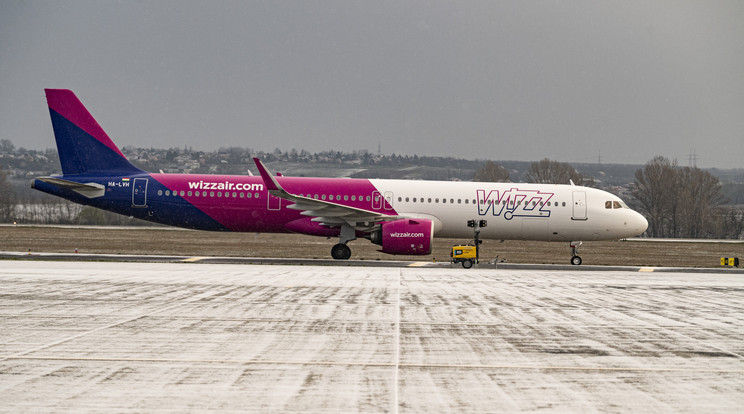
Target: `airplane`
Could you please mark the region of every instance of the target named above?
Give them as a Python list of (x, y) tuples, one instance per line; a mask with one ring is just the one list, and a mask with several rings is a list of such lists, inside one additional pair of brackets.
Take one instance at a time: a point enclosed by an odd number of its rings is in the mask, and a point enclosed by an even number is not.
[(63, 174), (35, 178), (31, 188), (78, 203), (153, 222), (197, 230), (245, 232), (294, 233), (339, 239), (330, 251), (333, 259), (346, 260), (352, 256), (347, 242), (363, 237), (382, 247), (380, 251), (393, 255), (427, 255), (431, 253), (433, 237), (454, 238), (473, 238), (472, 222), (488, 224), (480, 229), (480, 239), (551, 241), (569, 242), (572, 250), (570, 263), (578, 266), (582, 261), (575, 248), (583, 241), (616, 240), (639, 235), (646, 230), (648, 223), (642, 215), (629, 208), (620, 198), (603, 190), (567, 184), (506, 183), (291, 177), (272, 174), (260, 159), (253, 158), (260, 175), (252, 176), (150, 173), (134, 166), (108, 136), (73, 92), (65, 89), (45, 89), (46, 96)]

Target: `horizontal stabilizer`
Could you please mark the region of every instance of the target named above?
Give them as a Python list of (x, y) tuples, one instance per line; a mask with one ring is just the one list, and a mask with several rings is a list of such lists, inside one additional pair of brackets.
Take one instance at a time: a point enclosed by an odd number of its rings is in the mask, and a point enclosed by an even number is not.
[(96, 183), (80, 183), (59, 178), (53, 177), (39, 177), (37, 180), (62, 188), (70, 190), (88, 198), (95, 198), (105, 196), (105, 188), (103, 185)]

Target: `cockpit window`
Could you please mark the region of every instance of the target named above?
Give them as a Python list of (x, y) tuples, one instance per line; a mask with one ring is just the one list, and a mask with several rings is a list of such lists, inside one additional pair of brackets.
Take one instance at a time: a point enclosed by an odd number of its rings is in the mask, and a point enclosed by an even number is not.
[(619, 201), (606, 201), (605, 204), (605, 208), (608, 209), (615, 209), (628, 208), (625, 204)]

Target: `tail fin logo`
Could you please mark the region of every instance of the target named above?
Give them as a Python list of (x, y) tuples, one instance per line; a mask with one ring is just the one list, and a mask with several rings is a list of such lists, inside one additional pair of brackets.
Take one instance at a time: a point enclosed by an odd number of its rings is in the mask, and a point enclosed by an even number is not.
[(72, 91), (61, 89), (45, 89), (56, 141), (64, 175), (72, 175), (96, 172), (123, 173), (143, 173), (143, 171), (133, 166), (100, 126)]

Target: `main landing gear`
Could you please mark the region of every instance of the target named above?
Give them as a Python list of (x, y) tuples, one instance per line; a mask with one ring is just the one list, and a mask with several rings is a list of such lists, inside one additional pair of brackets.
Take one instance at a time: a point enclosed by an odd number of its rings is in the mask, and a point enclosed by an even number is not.
[(356, 239), (356, 233), (354, 229), (347, 224), (341, 226), (339, 238), (339, 243), (334, 245), (331, 250), (331, 255), (333, 259), (340, 260), (348, 260), (351, 255), (351, 249), (347, 245), (348, 242)]
[(581, 265), (582, 261), (581, 257), (579, 256), (578, 255), (578, 251), (579, 247), (584, 243), (580, 241), (571, 241), (570, 244), (572, 254), (571, 263), (573, 265)]
[(331, 251), (331, 255), (333, 259), (340, 260), (348, 260), (351, 255), (351, 250), (347, 245), (342, 243), (338, 243), (332, 247)]

